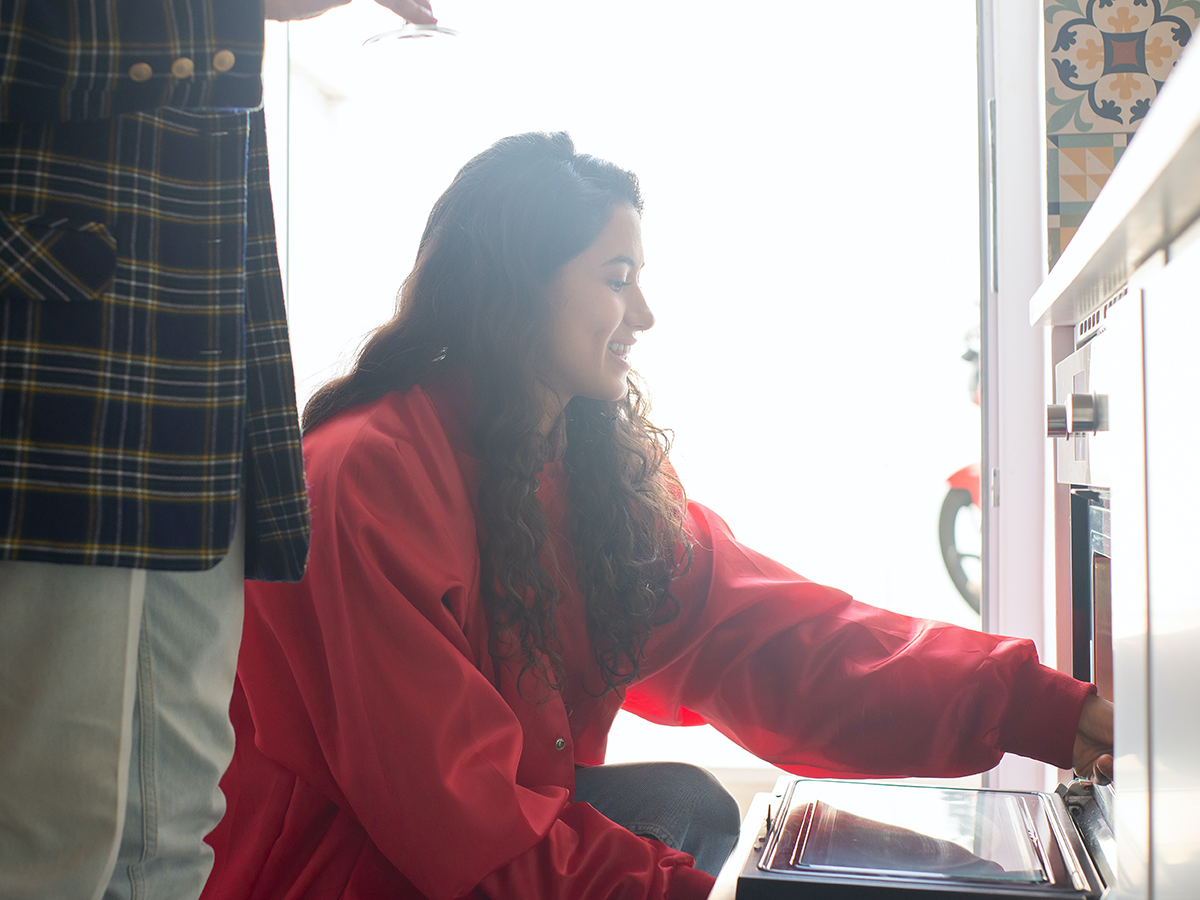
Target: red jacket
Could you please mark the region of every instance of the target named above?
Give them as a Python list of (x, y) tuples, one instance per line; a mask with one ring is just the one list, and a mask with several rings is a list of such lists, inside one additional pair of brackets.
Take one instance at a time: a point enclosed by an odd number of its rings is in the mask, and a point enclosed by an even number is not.
[[(607, 733), (622, 700), (612, 692), (597, 700), (598, 670), (588, 645), (582, 599), (574, 585), (562, 465), (549, 464), (538, 488), (563, 573), (558, 622), (569, 683), (545, 703), (528, 703), (517, 693), (513, 668), (496, 664), (488, 653), (476, 529), (477, 463), (471, 454), (462, 399), (445, 384), (388, 396), (330, 419), (305, 440), (313, 539), (307, 575), (299, 584), (248, 583), (244, 638), (232, 708), (238, 750), (223, 783), (229, 812), (210, 838), (217, 860), (204, 896), (208, 900), (307, 898), (453, 898), (467, 895), (501, 900), (706, 897), (713, 879), (692, 867), (690, 857), (623, 829), (573, 798), (574, 766), (603, 763)], [(682, 612), (651, 636), (640, 681), (628, 689), (623, 706), (655, 721), (672, 724), (709, 722), (760, 757), (797, 774), (958, 776), (991, 768), (1006, 750), (1069, 766), (1079, 712), (1090, 688), (1037, 663), (1033, 644), (877, 610), (809, 581), (738, 543), (717, 515), (693, 502), (687, 518), (696, 553), (689, 573), (673, 585)]]

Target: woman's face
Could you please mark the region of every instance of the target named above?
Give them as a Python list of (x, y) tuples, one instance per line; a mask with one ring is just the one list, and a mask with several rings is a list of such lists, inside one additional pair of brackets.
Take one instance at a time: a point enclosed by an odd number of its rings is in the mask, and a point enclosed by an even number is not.
[(655, 320), (637, 282), (644, 263), (639, 214), (630, 206), (618, 206), (604, 230), (590, 247), (566, 264), (548, 288), (549, 307), (555, 318), (551, 332), (550, 360), (543, 373), (560, 409), (576, 396), (600, 400), (618, 400), (626, 394), (626, 377), (631, 368), (627, 358), (637, 339), (636, 334), (653, 326)]

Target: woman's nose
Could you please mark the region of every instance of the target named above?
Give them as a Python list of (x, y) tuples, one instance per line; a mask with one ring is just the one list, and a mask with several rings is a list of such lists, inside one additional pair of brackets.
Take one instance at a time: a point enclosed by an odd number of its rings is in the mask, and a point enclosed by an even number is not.
[(634, 286), (634, 290), (630, 296), (630, 302), (626, 312), (626, 321), (634, 331), (647, 331), (655, 325), (655, 316), (647, 303), (640, 287)]

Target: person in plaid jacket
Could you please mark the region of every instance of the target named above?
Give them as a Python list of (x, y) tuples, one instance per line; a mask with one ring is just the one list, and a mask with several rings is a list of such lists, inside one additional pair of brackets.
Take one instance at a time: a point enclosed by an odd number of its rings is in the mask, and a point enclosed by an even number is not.
[[(236, 0), (0, 0), (0, 897), (198, 897), (212, 861), (203, 837), (219, 821), (225, 802), (216, 786), (234, 750), (228, 707), (241, 628), (243, 579), (296, 580), (304, 573), (308, 524), (291, 362), (274, 236), (261, 99), (263, 19), (313, 16), (339, 0)], [(413, 22), (435, 21), (419, 0), (379, 0)]]

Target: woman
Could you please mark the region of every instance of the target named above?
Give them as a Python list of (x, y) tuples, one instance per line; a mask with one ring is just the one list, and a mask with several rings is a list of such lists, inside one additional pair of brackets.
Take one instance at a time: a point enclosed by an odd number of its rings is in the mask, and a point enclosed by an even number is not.
[(628, 351), (654, 320), (639, 287), (641, 198), (635, 176), (576, 151), (566, 134), (506, 138), (468, 163), (434, 207), (394, 317), (368, 340), (350, 374), (323, 387), (306, 409), (306, 447), (314, 546), (305, 580), (297, 585), (248, 584), (246, 626), (232, 711), (239, 744), (225, 787), (229, 812), (211, 839), (218, 859), (206, 896), (282, 898), (702, 898), (737, 829), (736, 809), (702, 772), (676, 766), (657, 773), (602, 766), (607, 730), (621, 705), (660, 723), (711, 723), (766, 760), (799, 774), (951, 776), (988, 769), (1007, 751), (1089, 768), (1111, 744), (1111, 718), (1087, 686), (1037, 664), (1032, 644), (885, 613), (804, 578), (738, 544), (718, 516), (686, 499), (667, 462), (668, 440), (646, 417), (647, 406), (629, 368)]

